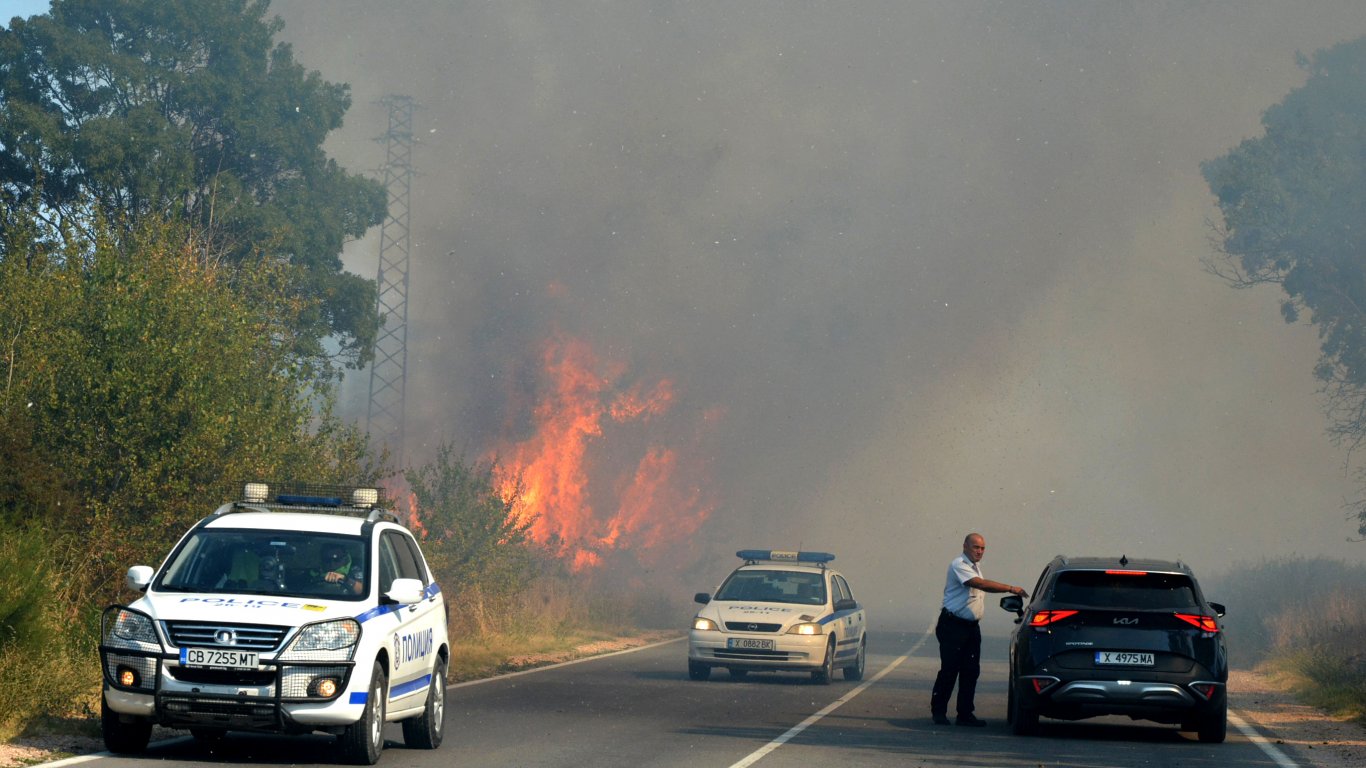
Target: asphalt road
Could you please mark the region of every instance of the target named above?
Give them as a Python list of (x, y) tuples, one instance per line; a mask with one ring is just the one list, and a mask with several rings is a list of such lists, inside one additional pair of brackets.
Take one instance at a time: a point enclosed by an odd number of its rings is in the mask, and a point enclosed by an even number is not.
[[(928, 716), (929, 691), (937, 666), (937, 644), (923, 632), (871, 632), (866, 680), (815, 686), (805, 674), (755, 674), (736, 682), (717, 670), (709, 682), (691, 682), (686, 676), (686, 648), (682, 640), (450, 688), (446, 743), (437, 751), (407, 750), (397, 726), (390, 726), (381, 766), (420, 768), (459, 766), (640, 766), (802, 768), (814, 766), (1053, 766), (1114, 768), (1168, 766), (1224, 768), (1304, 765), (1252, 730), (1253, 739), (1231, 724), (1225, 744), (1205, 745), (1169, 726), (1111, 718), (1071, 723), (1044, 720), (1039, 737), (1012, 737), (1005, 722), (1005, 638), (986, 638), (977, 714), (990, 723), (984, 729), (932, 725)], [(97, 768), (146, 765), (150, 758), (165, 768), (191, 764), (332, 765), (330, 737), (281, 738), (234, 735), (212, 750), (186, 737), (154, 744), (141, 759), (101, 756)]]

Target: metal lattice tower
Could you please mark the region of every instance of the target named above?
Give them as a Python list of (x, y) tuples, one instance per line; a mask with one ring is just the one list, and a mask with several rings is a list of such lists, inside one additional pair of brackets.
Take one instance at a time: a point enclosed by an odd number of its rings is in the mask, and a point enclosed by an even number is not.
[(413, 137), (412, 126), (413, 102), (410, 96), (391, 95), (380, 101), (389, 108), (389, 128), (382, 138), (386, 144), (386, 160), (383, 171), (384, 182), (388, 195), (388, 214), (381, 226), (377, 283), (378, 291), (378, 310), (383, 320), (375, 345), (375, 356), (371, 366), (369, 402), (366, 427), (371, 437), (388, 446), (396, 466), (401, 466), (404, 445), (408, 314), (408, 296), (410, 268), (410, 205), (413, 170), (412, 163)]

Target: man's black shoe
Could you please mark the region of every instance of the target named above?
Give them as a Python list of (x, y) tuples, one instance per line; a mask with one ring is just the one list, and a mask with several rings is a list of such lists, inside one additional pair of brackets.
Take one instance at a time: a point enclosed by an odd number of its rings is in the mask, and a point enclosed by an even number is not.
[(950, 725), (951, 723), (948, 717), (944, 714), (936, 714), (938, 713), (932, 715), (933, 722), (937, 725)]
[(961, 716), (961, 715), (956, 718), (956, 724), (960, 726), (981, 727), (986, 726), (986, 722), (971, 715)]

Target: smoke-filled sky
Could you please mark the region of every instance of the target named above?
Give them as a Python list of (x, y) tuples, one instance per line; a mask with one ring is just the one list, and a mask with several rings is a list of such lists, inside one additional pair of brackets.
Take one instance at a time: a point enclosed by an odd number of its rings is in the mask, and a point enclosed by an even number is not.
[[(986, 575), (1027, 587), (1056, 552), (1185, 558), (1203, 575), (1264, 557), (1319, 554), (1359, 561), (1365, 553), (1344, 505), (1355, 491), (1341, 452), (1329, 444), (1311, 369), (1318, 353), (1313, 327), (1282, 323), (1275, 288), (1237, 292), (1202, 270), (1218, 212), (1198, 165), (1261, 133), (1259, 116), (1305, 79), (1294, 58), (1366, 34), (1366, 3), (1343, 2), (982, 2), (577, 2), (275, 0), (298, 59), (330, 81), (350, 83), (355, 105), (328, 150), (352, 171), (372, 173), (384, 162), (385, 94), (410, 94), (419, 105), (415, 119), (406, 460), (422, 463), (442, 441), (472, 456), (502, 450), (536, 432), (542, 353), (583, 348), (616, 389), (669, 395), (668, 407), (590, 437), (602, 478), (628, 474), (646, 443), (677, 451), (676, 480), (694, 493), (662, 530), (708, 515), (685, 545), (701, 560), (680, 577), (690, 591), (713, 588), (741, 546), (828, 549), (877, 615), (923, 617), (936, 606), (945, 567), (970, 529), (987, 536)], [(374, 275), (379, 241), (371, 236), (348, 249), (351, 270)], [(348, 385), (363, 415), (368, 373)]]

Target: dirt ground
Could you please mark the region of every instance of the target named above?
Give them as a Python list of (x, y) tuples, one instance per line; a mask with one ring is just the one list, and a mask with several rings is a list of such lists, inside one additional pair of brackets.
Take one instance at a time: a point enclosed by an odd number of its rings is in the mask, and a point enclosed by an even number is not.
[[(1235, 670), (1230, 677), (1231, 709), (1234, 714), (1272, 736), (1268, 739), (1298, 760), (1320, 768), (1358, 768), (1366, 764), (1366, 727), (1332, 718), (1321, 711), (1298, 702), (1268, 677), (1254, 672)], [(103, 741), (88, 736), (48, 734), (22, 737), (0, 745), (0, 768), (32, 766), (74, 756), (103, 752)], [(594, 643), (569, 653), (543, 657), (524, 657), (516, 660), (518, 666), (528, 668), (642, 645), (658, 638), (641, 638), (636, 640)], [(1230, 723), (1229, 738), (1241, 738), (1242, 734)], [(153, 733), (153, 739), (169, 737), (182, 732), (168, 731), (163, 735)]]
[[(1299, 702), (1267, 676), (1255, 672), (1235, 670), (1230, 674), (1231, 709), (1236, 714), (1274, 736), (1270, 741), (1293, 756), (1318, 768), (1358, 768), (1366, 764), (1366, 727), (1354, 723), (1333, 718), (1319, 710)], [(1229, 738), (1242, 736), (1230, 723)]]

